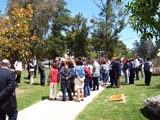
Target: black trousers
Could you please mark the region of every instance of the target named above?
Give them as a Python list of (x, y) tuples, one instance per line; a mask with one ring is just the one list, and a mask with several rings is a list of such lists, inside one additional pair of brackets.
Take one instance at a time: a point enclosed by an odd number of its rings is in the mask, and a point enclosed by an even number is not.
[(16, 83), (20, 83), (21, 77), (21, 71), (18, 71), (16, 74)]
[(18, 112), (16, 108), (14, 109), (5, 111), (1, 109), (0, 110), (0, 120), (6, 120), (6, 115), (10, 118), (7, 120), (17, 120)]
[[(98, 81), (98, 77), (93, 77), (93, 90), (95, 90), (95, 88), (98, 90), (99, 90), (99, 81)], [(97, 88), (96, 88), (97, 87)]]
[(144, 71), (145, 75), (145, 83), (146, 85), (150, 85), (151, 80), (152, 72), (148, 71)]

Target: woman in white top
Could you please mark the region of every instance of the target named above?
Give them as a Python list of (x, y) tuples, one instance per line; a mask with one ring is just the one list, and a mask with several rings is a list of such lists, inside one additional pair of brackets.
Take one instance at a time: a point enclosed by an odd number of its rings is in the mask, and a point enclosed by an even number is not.
[(14, 66), (16, 74), (16, 82), (18, 87), (18, 83), (20, 83), (21, 78), (21, 74), (23, 67), (22, 66), (22, 62), (19, 60), (15, 62)]

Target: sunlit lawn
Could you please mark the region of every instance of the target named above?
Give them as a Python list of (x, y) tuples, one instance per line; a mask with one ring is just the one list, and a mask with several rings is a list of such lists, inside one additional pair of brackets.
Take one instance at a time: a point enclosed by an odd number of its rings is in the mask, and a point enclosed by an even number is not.
[[(25, 108), (37, 102), (45, 99), (48, 98), (49, 92), (49, 86), (47, 86), (47, 85), (43, 87), (43, 86), (40, 85), (40, 75), (37, 74), (37, 77), (33, 79), (35, 80), (35, 81), (33, 85), (31, 85), (30, 86), (29, 81), (30, 80), (26, 79), (23, 78), (28, 76), (28, 74), (26, 70), (24, 71), (23, 71), (21, 79), (21, 82), (19, 86), (16, 90), (17, 95), (18, 109), (20, 110)], [(46, 75), (48, 75), (48, 70), (46, 70)]]
[[(160, 92), (160, 76), (153, 76), (152, 79), (151, 86), (145, 86), (144, 83), (144, 79), (142, 78), (138, 81), (139, 80), (135, 80), (135, 84), (133, 85), (125, 85), (123, 77), (121, 80), (122, 81), (121, 85), (122, 84), (120, 89), (112, 88), (107, 88), (102, 92), (85, 108), (83, 112), (77, 116), (77, 120), (160, 120), (160, 118), (157, 117), (152, 114), (148, 109), (144, 108), (144, 100), (149, 97), (158, 95)], [(126, 102), (121, 103), (117, 102), (110, 102), (108, 101), (110, 96), (116, 94), (121, 94), (121, 93), (125, 94), (126, 98)]]
[[(79, 120), (160, 120), (160, 118), (158, 118), (151, 113), (146, 109), (144, 107), (144, 100), (149, 97), (158, 95), (160, 92), (160, 76), (152, 76), (151, 86), (145, 86), (144, 83), (144, 79), (142, 78), (139, 80), (135, 80), (135, 84), (133, 85), (126, 85), (123, 78), (121, 78), (121, 86), (119, 89), (113, 88), (108, 87), (97, 96), (84, 110), (78, 115), (76, 119)], [(49, 88), (47, 85), (44, 87), (40, 86), (40, 81), (39, 76), (38, 74), (36, 79), (35, 77), (35, 83), (32, 85), (29, 84), (29, 80), (28, 79), (24, 79), (24, 77), (27, 77), (27, 73), (25, 70), (22, 75), (22, 78), (20, 86), (16, 89), (17, 95), (18, 105), (18, 109), (20, 110), (25, 108), (33, 104), (48, 98), (49, 92)], [(116, 94), (121, 94), (121, 93), (125, 94), (126, 98), (126, 101), (121, 103), (117, 102), (110, 102), (108, 101), (110, 96)], [(48, 69), (46, 72), (48, 76)]]

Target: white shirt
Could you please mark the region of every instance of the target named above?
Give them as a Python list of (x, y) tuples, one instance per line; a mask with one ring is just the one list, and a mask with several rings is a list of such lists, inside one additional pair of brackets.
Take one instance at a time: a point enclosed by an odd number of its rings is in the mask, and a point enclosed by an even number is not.
[(35, 59), (33, 59), (33, 65), (36, 66), (37, 64), (37, 60)]
[(134, 60), (135, 64), (135, 68), (138, 68), (140, 64), (139, 60), (137, 59)]
[(93, 73), (93, 77), (99, 77), (100, 75), (100, 66), (98, 62), (96, 60), (93, 64), (93, 69), (95, 67), (96, 68), (94, 72)]
[(22, 62), (20, 61), (16, 61), (14, 65), (15, 69), (15, 70), (22, 71), (23, 67), (22, 66)]

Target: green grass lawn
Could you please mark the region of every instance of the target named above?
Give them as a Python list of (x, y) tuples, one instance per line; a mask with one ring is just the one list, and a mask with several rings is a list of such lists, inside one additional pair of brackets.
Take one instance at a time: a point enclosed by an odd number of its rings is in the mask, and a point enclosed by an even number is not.
[[(17, 99), (18, 106), (18, 110), (21, 110), (35, 103), (37, 103), (37, 102), (48, 98), (49, 92), (49, 86), (45, 85), (47, 86), (41, 86), (40, 83), (40, 75), (38, 75), (38, 73), (36, 78), (34, 78), (34, 82), (35, 81), (33, 85), (29, 84), (29, 80), (27, 79), (25, 79), (23, 78), (28, 76), (28, 74), (26, 70), (25, 69), (22, 73), (21, 79), (21, 83), (20, 83), (18, 88), (16, 89)], [(48, 75), (48, 70), (46, 70), (46, 75)]]
[[(158, 95), (160, 91), (160, 76), (152, 76), (151, 86), (146, 86), (145, 87), (143, 78), (139, 80), (135, 80), (135, 84), (133, 85), (126, 85), (124, 82), (124, 78), (121, 78), (121, 87), (118, 89), (109, 87), (104, 90), (85, 108), (83, 112), (82, 112), (77, 116), (76, 120), (160, 120), (160, 118), (158, 118), (151, 113), (145, 108), (144, 107), (144, 100), (148, 98), (149, 97)], [(49, 86), (42, 87), (39, 83), (40, 83), (39, 75), (38, 74), (36, 79), (35, 77), (35, 83), (32, 85), (29, 84), (29, 80), (28, 79), (24, 79), (24, 77), (27, 77), (27, 72), (23, 71), (21, 82), (20, 86), (16, 89), (17, 95), (18, 107), (19, 111), (33, 104), (48, 98), (49, 92)], [(117, 102), (109, 102), (109, 97), (112, 95), (117, 94), (121, 94), (123, 93), (126, 97), (126, 102), (121, 103)], [(46, 72), (48, 76), (48, 69)]]
[[(139, 80), (135, 80), (135, 84), (133, 85), (126, 85), (124, 82), (124, 78), (121, 78), (121, 86), (119, 89), (113, 88), (107, 88), (102, 92), (85, 108), (83, 112), (82, 112), (77, 116), (76, 120), (160, 120), (160, 118), (157, 117), (148, 111), (148, 109), (144, 108), (144, 100), (149, 97), (158, 95), (160, 92), (160, 76), (154, 76), (152, 77), (151, 86), (145, 86), (144, 84), (144, 80), (143, 78)], [(117, 94), (121, 94), (123, 93), (126, 97), (126, 102), (109, 102), (109, 97), (112, 95)]]

